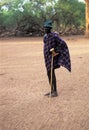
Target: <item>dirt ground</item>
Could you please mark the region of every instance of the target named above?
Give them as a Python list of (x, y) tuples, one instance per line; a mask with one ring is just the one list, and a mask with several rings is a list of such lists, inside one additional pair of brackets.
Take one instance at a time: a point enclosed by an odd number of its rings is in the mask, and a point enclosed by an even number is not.
[(82, 36), (73, 36), (69, 37), (62, 37), (66, 41), (70, 51), (72, 66), (72, 73), (68, 72), (65, 68), (61, 67), (61, 68), (56, 70), (57, 82), (58, 93), (58, 97), (53, 98), (49, 98), (44, 96), (45, 93), (50, 91), (50, 86), (49, 86), (44, 63), (43, 52), (43, 43), (42, 38), (6, 38), (0, 39), (0, 130), (89, 130), (89, 40)]

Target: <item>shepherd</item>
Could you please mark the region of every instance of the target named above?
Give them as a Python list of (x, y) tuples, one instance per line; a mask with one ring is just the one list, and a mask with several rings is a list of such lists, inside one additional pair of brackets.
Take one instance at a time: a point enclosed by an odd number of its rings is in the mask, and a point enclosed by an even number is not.
[[(56, 80), (55, 69), (60, 68), (62, 66), (66, 68), (70, 73), (71, 71), (71, 63), (69, 51), (68, 47), (66, 43), (63, 39), (61, 39), (57, 33), (51, 31), (52, 29), (52, 22), (51, 20), (47, 20), (44, 24), (44, 26), (45, 34), (43, 39), (44, 45), (43, 49), (44, 53), (45, 67), (46, 65), (47, 74), (49, 82), (49, 83), (51, 86), (51, 92), (46, 93), (45, 96), (57, 97), (58, 96), (57, 87)], [(52, 84), (51, 82), (52, 80)]]

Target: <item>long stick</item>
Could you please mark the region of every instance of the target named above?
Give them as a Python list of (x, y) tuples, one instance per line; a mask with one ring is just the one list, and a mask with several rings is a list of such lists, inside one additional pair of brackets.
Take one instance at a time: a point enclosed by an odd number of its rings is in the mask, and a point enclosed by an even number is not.
[[(53, 77), (53, 54), (52, 54), (51, 67), (51, 81), (50, 83), (51, 87), (51, 91), (52, 89), (53, 85), (52, 87)], [(50, 95), (51, 97), (51, 92)]]

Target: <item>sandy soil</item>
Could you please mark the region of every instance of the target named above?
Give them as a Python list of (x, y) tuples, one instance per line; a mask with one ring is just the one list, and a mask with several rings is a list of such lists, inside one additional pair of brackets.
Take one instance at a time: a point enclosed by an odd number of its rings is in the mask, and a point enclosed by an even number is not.
[(70, 73), (64, 68), (62, 67), (56, 70), (57, 81), (58, 91), (58, 97), (54, 98), (49, 98), (44, 96), (45, 93), (50, 91), (50, 86), (49, 86), (44, 63), (43, 53), (42, 51), (43, 47), (42, 38), (12, 38), (0, 39), (0, 130), (89, 130), (89, 39), (87, 39), (82, 36), (78, 36), (74, 37), (62, 37), (67, 43), (69, 47), (70, 51), (71, 58), (72, 64), (72, 72)]

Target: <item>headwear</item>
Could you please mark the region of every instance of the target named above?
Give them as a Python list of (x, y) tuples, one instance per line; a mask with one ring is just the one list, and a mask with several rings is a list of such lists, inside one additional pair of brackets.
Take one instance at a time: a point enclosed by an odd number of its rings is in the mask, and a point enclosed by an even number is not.
[(52, 21), (51, 20), (47, 20), (44, 24), (44, 27), (48, 27), (52, 28)]

